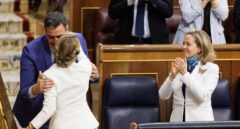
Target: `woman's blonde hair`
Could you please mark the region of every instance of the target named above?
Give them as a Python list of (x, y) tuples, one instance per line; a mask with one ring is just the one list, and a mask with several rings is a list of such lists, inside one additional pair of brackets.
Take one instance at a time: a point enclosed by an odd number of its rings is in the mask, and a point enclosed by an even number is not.
[(73, 60), (74, 62), (77, 56), (80, 52), (80, 42), (74, 33), (72, 33), (68, 32), (68, 33), (62, 35), (59, 39), (56, 45), (55, 46), (55, 54), (56, 64), (58, 67), (62, 67), (65, 68), (72, 64)]
[(184, 35), (192, 35), (194, 37), (196, 45), (201, 48), (201, 50), (198, 54), (199, 59), (202, 65), (206, 64), (208, 62), (213, 62), (213, 61), (216, 57), (216, 55), (214, 49), (212, 45), (211, 40), (207, 33), (201, 30), (193, 30), (188, 32)]

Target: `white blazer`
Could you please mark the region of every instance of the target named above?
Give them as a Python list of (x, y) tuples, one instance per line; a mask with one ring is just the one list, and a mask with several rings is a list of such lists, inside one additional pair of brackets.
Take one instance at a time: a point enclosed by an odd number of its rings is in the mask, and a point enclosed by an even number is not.
[[(182, 14), (182, 20), (178, 27), (178, 29), (174, 38), (173, 43), (174, 44), (182, 44), (183, 42), (184, 37), (185, 33), (191, 30), (198, 29), (202, 29), (204, 21), (204, 8), (203, 10), (200, 6), (200, 2), (201, 4), (202, 0), (179, 0), (180, 9)], [(224, 34), (224, 29), (221, 23), (223, 21), (227, 19), (229, 11), (228, 4), (227, 0), (217, 0), (219, 4), (217, 8), (216, 9), (212, 9), (211, 7), (210, 18), (210, 26), (212, 43), (215, 44), (225, 44), (226, 42)]]
[[(197, 65), (191, 74), (187, 72), (185, 75), (177, 74), (177, 75), (174, 80), (170, 81), (169, 75), (166, 79), (160, 88), (159, 93), (160, 98), (164, 100), (169, 99), (173, 93), (173, 107), (170, 119), (170, 122), (178, 122), (183, 121), (183, 117), (184, 101), (185, 101), (185, 121), (213, 121), (214, 119), (211, 103), (211, 97), (213, 92), (216, 87), (219, 77), (219, 67), (215, 64), (209, 62), (204, 65), (200, 65), (200, 63)], [(183, 81), (186, 85), (186, 87), (185, 100), (184, 99), (182, 92), (182, 87)]]
[(33, 127), (39, 128), (51, 117), (49, 128), (52, 129), (93, 129), (98, 127), (98, 123), (91, 111), (87, 103), (86, 94), (88, 89), (91, 72), (92, 67), (90, 62), (82, 50), (78, 56), (78, 63), (74, 62), (67, 68), (56, 67), (56, 64), (53, 65), (43, 74), (44, 78), (49, 78), (54, 81), (55, 85), (52, 89), (44, 93), (44, 98), (43, 107), (39, 114), (32, 120)]

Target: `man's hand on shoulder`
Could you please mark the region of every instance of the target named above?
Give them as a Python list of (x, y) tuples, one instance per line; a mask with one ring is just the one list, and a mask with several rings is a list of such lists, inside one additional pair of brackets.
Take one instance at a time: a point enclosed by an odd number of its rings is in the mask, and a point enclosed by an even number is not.
[(40, 70), (39, 73), (38, 79), (36, 83), (32, 88), (32, 94), (35, 95), (39, 95), (37, 94), (43, 93), (51, 89), (54, 85), (54, 81), (50, 79), (42, 79), (42, 73)]

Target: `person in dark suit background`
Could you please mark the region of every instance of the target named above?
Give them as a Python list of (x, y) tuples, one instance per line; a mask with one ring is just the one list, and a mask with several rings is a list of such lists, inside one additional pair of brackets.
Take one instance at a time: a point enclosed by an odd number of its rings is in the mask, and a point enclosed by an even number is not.
[(168, 44), (169, 42), (169, 31), (166, 24), (165, 18), (168, 18), (172, 16), (173, 12), (173, 0), (111, 0), (109, 7), (109, 16), (113, 19), (118, 19), (118, 25), (115, 31), (114, 39), (115, 37), (115, 42), (119, 44), (126, 43), (134, 43), (141, 44), (145, 43), (154, 44)]
[(235, 43), (240, 43), (240, 0), (235, 0), (234, 9), (234, 13), (233, 20), (234, 18), (233, 22), (234, 20), (234, 25), (237, 31), (236, 34), (235, 39)]
[[(29, 123), (41, 110), (43, 106), (43, 93), (51, 89), (54, 85), (53, 80), (47, 79), (42, 79), (42, 72), (46, 71), (55, 61), (55, 54), (54, 48), (59, 38), (68, 31), (68, 27), (66, 17), (61, 13), (56, 11), (48, 13), (44, 20), (45, 34), (25, 45), (22, 52), (20, 63), (20, 90), (17, 97), (13, 108), (13, 112), (17, 119), (19, 123), (22, 127), (26, 127)], [(75, 33), (76, 37), (80, 40), (80, 44), (82, 48), (85, 55), (88, 56), (87, 44), (82, 34), (78, 33)], [(97, 69), (95, 65), (91, 63), (92, 67), (92, 70), (90, 83), (96, 83), (99, 79), (99, 75)], [(47, 122), (39, 129), (48, 129), (49, 122)]]

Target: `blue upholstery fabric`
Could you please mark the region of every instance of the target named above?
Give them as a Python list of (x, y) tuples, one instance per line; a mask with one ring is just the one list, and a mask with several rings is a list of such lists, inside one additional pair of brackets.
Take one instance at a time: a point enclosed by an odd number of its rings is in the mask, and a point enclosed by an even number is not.
[(217, 86), (212, 95), (212, 104), (214, 116), (215, 121), (222, 121), (233, 120), (232, 111), (232, 100), (231, 96), (230, 85), (228, 81), (229, 80), (223, 79), (219, 79)]
[(239, 129), (240, 127), (240, 121), (212, 121), (206, 122), (206, 121), (204, 122), (168, 122), (150, 123), (146, 123), (138, 124), (138, 129), (193, 129), (191, 128), (198, 129), (234, 129)]
[(145, 122), (160, 122), (160, 112), (158, 92), (158, 87), (156, 82), (154, 78), (148, 77), (119, 77), (117, 78), (111, 78), (106, 80), (103, 91), (102, 124), (103, 129), (128, 129), (131, 121), (132, 122), (140, 123)]

